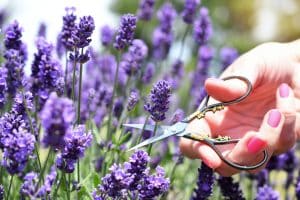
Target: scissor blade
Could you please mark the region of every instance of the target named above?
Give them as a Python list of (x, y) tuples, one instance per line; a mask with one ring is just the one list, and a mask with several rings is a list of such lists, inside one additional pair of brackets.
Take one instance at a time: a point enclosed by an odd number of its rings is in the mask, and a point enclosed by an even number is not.
[(163, 130), (165, 131), (161, 134), (150, 138), (144, 141), (133, 147), (129, 149), (129, 151), (134, 150), (135, 150), (142, 147), (150, 144), (164, 139), (171, 136), (176, 134), (176, 132), (169, 131), (167, 130)]
[[(143, 129), (147, 131), (152, 131), (153, 133), (155, 129), (155, 125), (151, 125), (147, 124), (146, 125), (142, 124), (123, 124), (122, 126), (133, 128), (140, 129), (142, 130)], [(157, 133), (161, 134), (164, 130), (165, 129), (169, 127), (170, 126), (158, 126), (156, 130), (156, 134)]]

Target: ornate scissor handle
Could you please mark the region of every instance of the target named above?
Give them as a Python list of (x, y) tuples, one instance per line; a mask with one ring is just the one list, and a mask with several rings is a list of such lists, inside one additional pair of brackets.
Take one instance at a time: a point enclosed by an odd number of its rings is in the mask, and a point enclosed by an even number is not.
[(196, 118), (200, 119), (205, 117), (205, 114), (208, 112), (214, 112), (219, 111), (225, 108), (225, 106), (238, 103), (245, 99), (245, 98), (249, 96), (252, 90), (252, 85), (250, 81), (246, 78), (242, 76), (229, 76), (222, 79), (223, 80), (238, 79), (246, 83), (247, 85), (247, 90), (244, 95), (241, 96), (235, 99), (228, 101), (217, 103), (210, 105), (208, 105), (208, 102), (210, 97), (208, 94), (204, 99), (204, 104), (199, 106), (197, 110), (198, 111), (196, 111), (181, 121), (187, 123), (189, 122)]
[(228, 165), (236, 169), (241, 170), (253, 170), (258, 168), (264, 165), (267, 161), (269, 156), (266, 150), (263, 151), (263, 158), (260, 162), (255, 165), (250, 165), (250, 166), (238, 164), (226, 159), (216, 145), (222, 145), (236, 143), (240, 141), (240, 139), (231, 139), (230, 137), (226, 136), (220, 137), (215, 139), (207, 136), (203, 136), (198, 134), (187, 134), (189, 135), (184, 135), (183, 137), (196, 141), (201, 142), (211, 147), (217, 154), (221, 159), (223, 161)]

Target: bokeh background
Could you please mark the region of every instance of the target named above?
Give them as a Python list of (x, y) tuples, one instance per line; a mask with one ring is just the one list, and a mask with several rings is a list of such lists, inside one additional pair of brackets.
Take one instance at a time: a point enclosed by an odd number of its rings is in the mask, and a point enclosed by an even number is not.
[[(253, 0), (249, 1), (227, 0), (202, 0), (202, 4), (208, 7), (214, 23), (214, 33), (213, 42), (215, 46), (232, 46), (238, 49), (242, 53), (246, 51), (260, 43), (268, 41), (282, 41), (280, 42), (290, 41), (299, 38), (300, 34), (300, 0)], [(0, 0), (0, 6), (1, 18), (7, 22), (17, 19), (24, 28), (24, 39), (29, 45), (29, 55), (33, 55), (34, 51), (34, 41), (36, 37), (38, 29), (41, 23), (47, 24), (47, 39), (52, 42), (56, 41), (57, 34), (61, 28), (61, 18), (65, 12), (65, 7), (70, 6), (76, 6), (78, 15), (91, 15), (95, 18), (96, 28), (104, 24), (118, 25), (119, 14), (130, 12), (135, 13), (138, 6), (138, 0), (46, 0)], [(152, 33), (146, 30), (152, 30), (152, 26), (138, 26), (137, 35), (142, 34), (150, 39)], [(92, 43), (95, 47), (100, 46), (99, 37), (99, 30), (96, 30)], [(179, 11), (184, 4), (184, 0), (172, 0)], [(159, 7), (164, 1), (160, 0), (155, 7)], [(153, 20), (152, 25), (155, 26), (157, 22)]]

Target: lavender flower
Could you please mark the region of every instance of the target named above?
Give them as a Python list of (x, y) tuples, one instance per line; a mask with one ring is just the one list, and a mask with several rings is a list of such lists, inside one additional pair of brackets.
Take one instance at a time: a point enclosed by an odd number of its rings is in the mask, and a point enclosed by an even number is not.
[(147, 169), (147, 165), (150, 159), (146, 152), (142, 151), (137, 151), (129, 158), (129, 162), (124, 163), (124, 165), (118, 165), (114, 164), (110, 169), (110, 173), (102, 178), (102, 185), (99, 185), (96, 190), (94, 190), (92, 194), (94, 199), (106, 199), (109, 197), (122, 199), (126, 199), (126, 197), (130, 197), (134, 199), (138, 198), (141, 199), (153, 199), (167, 191), (169, 187), (169, 180), (165, 178), (165, 174), (164, 170), (160, 167), (156, 167), (156, 174), (151, 175), (148, 167)]
[(36, 97), (36, 95), (39, 97), (40, 109), (42, 108), (50, 93), (55, 91), (57, 92), (61, 89), (58, 80), (60, 80), (61, 74), (61, 67), (58, 61), (54, 60), (52, 57), (53, 45), (49, 43), (43, 38), (39, 38), (37, 41), (37, 47), (38, 51), (34, 55), (34, 60), (32, 66), (32, 74), (31, 72), (32, 83), (31, 90)]
[(132, 41), (134, 36), (134, 32), (136, 28), (136, 25), (137, 19), (134, 15), (130, 14), (126, 14), (122, 16), (121, 21), (120, 27), (117, 34), (115, 41), (114, 46), (116, 49), (120, 50), (124, 49), (127, 45), (130, 45)]
[(153, 75), (154, 77), (155, 71), (155, 65), (152, 63), (148, 63), (146, 66), (145, 70), (144, 70), (142, 78), (142, 82), (145, 84), (149, 84), (151, 82)]
[(17, 51), (20, 57), (19, 58), (21, 63), (24, 63), (27, 59), (27, 52), (26, 45), (21, 41), (22, 33), (23, 29), (22, 28), (17, 21), (12, 22), (7, 28), (5, 32), (4, 43), (6, 50), (10, 50), (12, 49)]
[(181, 79), (183, 76), (184, 71), (183, 66), (183, 62), (181, 60), (177, 59), (173, 64), (170, 73), (169, 72), (167, 75), (163, 78), (169, 82), (170, 82), (171, 86), (173, 89), (177, 89), (179, 87), (179, 83)]
[(22, 196), (33, 197), (35, 196), (36, 186), (38, 177), (37, 173), (33, 172), (30, 172), (25, 175), (23, 184), (22, 184), (20, 189), (20, 193)]
[(159, 26), (162, 31), (168, 33), (171, 31), (172, 25), (173, 22), (177, 14), (175, 9), (174, 8), (171, 3), (166, 3), (158, 10), (157, 15), (157, 17), (160, 23), (160, 26)]
[(221, 177), (218, 179), (218, 183), (220, 187), (224, 198), (230, 200), (234, 200), (238, 199), (241, 200), (245, 200), (245, 199), (241, 190), (240, 189), (239, 184), (238, 182), (234, 182), (232, 177)]
[(138, 13), (138, 15), (137, 13), (139, 19), (142, 20), (146, 21), (150, 21), (152, 17), (154, 9), (155, 0), (140, 0), (139, 8)]
[(0, 28), (2, 28), (4, 23), (6, 20), (8, 16), (7, 10), (2, 8), (1, 7), (0, 14)]
[(38, 174), (34, 172), (30, 172), (25, 175), (23, 184), (22, 184), (20, 189), (20, 193), (22, 196), (23, 197), (28, 197), (31, 199), (35, 199), (40, 198), (44, 199), (43, 197), (50, 194), (51, 192), (52, 186), (54, 183), (54, 182), (56, 179), (57, 174), (53, 165), (51, 168), (50, 174), (49, 174), (46, 176), (44, 184), (39, 188), (38, 187)]
[(139, 191), (138, 195), (141, 200), (152, 199), (168, 191), (170, 183), (169, 180), (164, 177), (165, 176), (165, 172), (164, 169), (159, 166), (156, 169), (156, 175), (152, 175), (146, 176), (143, 178), (144, 184), (137, 190)]
[(208, 9), (206, 7), (202, 7), (200, 10), (200, 15), (194, 24), (194, 37), (197, 43), (200, 45), (206, 44), (211, 37), (213, 33), (213, 31)]
[(169, 83), (163, 80), (161, 81), (160, 81), (152, 88), (150, 96), (149, 95), (150, 102), (148, 102), (144, 105), (144, 109), (150, 113), (151, 114), (151, 118), (155, 121), (162, 121), (166, 118), (165, 115), (169, 107), (169, 98), (171, 94), (171, 88)]
[(129, 48), (129, 52), (128, 53), (123, 55), (123, 60), (122, 58), (121, 66), (124, 70), (125, 72), (128, 76), (135, 75), (139, 70), (141, 68), (142, 62), (146, 57), (148, 53), (148, 48), (145, 43), (141, 40), (140, 39), (136, 39), (134, 40), (133, 40), (132, 44)]
[(212, 193), (213, 186), (214, 180), (214, 175), (212, 169), (203, 163), (201, 164), (201, 168), (198, 169), (198, 174), (197, 189), (194, 190), (194, 194), (192, 198), (194, 200), (198, 200), (207, 199)]
[(182, 15), (181, 13), (184, 22), (188, 24), (192, 24), (193, 23), (196, 12), (197, 7), (200, 3), (200, 0), (185, 0), (184, 11), (183, 9)]
[(259, 188), (258, 189), (257, 195), (255, 199), (256, 200), (279, 200), (280, 198), (279, 193), (276, 191), (272, 189), (273, 188), (267, 185), (264, 186)]
[(64, 144), (65, 144), (62, 150), (61, 154), (59, 154), (57, 158), (56, 163), (57, 168), (58, 168), (67, 173), (71, 173), (73, 172), (75, 168), (74, 164), (76, 163), (78, 159), (83, 157), (84, 156), (84, 152), (91, 144), (92, 139), (92, 135), (90, 132), (86, 132), (84, 125), (79, 125), (79, 126), (69, 133), (65, 135), (64, 140)]
[(129, 98), (128, 96), (127, 110), (130, 111), (133, 109), (138, 102), (140, 98), (140, 96), (138, 90), (132, 90), (130, 93)]
[(162, 60), (166, 58), (168, 54), (172, 43), (174, 39), (174, 37), (172, 33), (170, 33), (162, 31), (162, 29), (158, 28), (156, 28), (153, 33), (152, 43), (153, 47), (153, 57), (156, 59)]
[(101, 30), (101, 39), (102, 45), (107, 46), (108, 46), (112, 43), (114, 34), (114, 31), (110, 26), (106, 25), (102, 27)]
[(9, 135), (8, 136), (4, 142), (4, 147), (2, 164), (7, 170), (10, 174), (15, 174), (19, 173), (23, 171), (28, 161), (29, 157), (33, 154), (35, 139), (34, 135), (27, 131), (26, 127), (22, 126), (21, 126), (17, 129), (15, 129), (13, 133)]
[(81, 18), (80, 19), (77, 30), (72, 32), (72, 36), (75, 44), (74, 45), (78, 48), (83, 48), (89, 45), (91, 41), (91, 38), (90, 38), (95, 28), (94, 19), (90, 16), (85, 16)]
[(76, 15), (74, 14), (75, 10), (74, 6), (70, 8), (66, 8), (66, 14), (63, 18), (63, 26), (59, 37), (61, 42), (64, 46), (66, 50), (71, 51), (73, 51), (74, 47), (74, 42), (72, 36), (76, 30), (77, 29), (76, 24)]
[(36, 197), (40, 198), (50, 194), (52, 189), (52, 187), (55, 182), (57, 175), (57, 173), (54, 166), (52, 166), (49, 174), (46, 176), (44, 184), (39, 188), (37, 192)]
[(113, 114), (116, 118), (120, 118), (121, 115), (124, 108), (123, 105), (124, 100), (122, 98), (118, 98), (115, 102), (113, 108)]
[(233, 62), (238, 56), (239, 55), (236, 49), (235, 48), (227, 47), (223, 47), (220, 51), (220, 58), (222, 65), (222, 70), (226, 69), (229, 65), (233, 63)]
[(38, 31), (38, 35), (37, 33), (38, 37), (42, 37), (46, 38), (46, 28), (47, 30), (46, 24), (42, 22), (39, 26)]
[(42, 142), (46, 147), (50, 146), (54, 148), (62, 148), (64, 144), (64, 140), (63, 139), (68, 130), (71, 126), (75, 117), (75, 113), (72, 101), (66, 98), (59, 98), (55, 93), (51, 93), (50, 96), (46, 102), (44, 107), (40, 114), (41, 122), (45, 132)]
[(0, 68), (0, 109), (3, 108), (6, 101), (6, 95), (7, 87), (6, 78), (6, 74), (5, 70), (2, 69), (4, 68)]
[(298, 172), (298, 176), (295, 186), (295, 191), (297, 199), (298, 200), (300, 199), (300, 174), (299, 176), (300, 173)]

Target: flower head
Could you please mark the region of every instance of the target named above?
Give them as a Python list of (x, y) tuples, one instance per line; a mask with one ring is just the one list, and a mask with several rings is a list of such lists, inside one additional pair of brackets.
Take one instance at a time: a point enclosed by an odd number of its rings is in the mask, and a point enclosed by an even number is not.
[(206, 44), (211, 37), (213, 33), (213, 31), (208, 9), (206, 7), (202, 7), (200, 10), (200, 15), (196, 21), (194, 23), (194, 37), (196, 41), (200, 45)]
[(203, 162), (201, 165), (201, 168), (198, 169), (198, 176), (197, 187), (194, 191), (194, 195), (192, 199), (194, 200), (201, 199), (207, 199), (212, 193), (213, 186), (214, 180), (214, 174), (211, 168), (210, 168), (206, 165)]
[(149, 102), (148, 102), (144, 105), (144, 109), (150, 113), (151, 114), (151, 118), (155, 121), (161, 121), (165, 119), (165, 114), (167, 111), (169, 107), (169, 98), (171, 94), (171, 88), (170, 84), (166, 81), (162, 80), (155, 84), (151, 91), (151, 93), (149, 97)]
[(75, 44), (74, 45), (78, 48), (83, 48), (89, 45), (91, 41), (91, 38), (90, 38), (95, 28), (94, 20), (93, 17), (89, 16), (85, 16), (81, 18), (80, 17), (80, 21), (76, 30), (72, 32), (72, 36)]
[(74, 14), (75, 10), (74, 6), (69, 8), (66, 8), (66, 14), (63, 18), (63, 26), (60, 35), (60, 40), (64, 46), (66, 50), (72, 51), (74, 48), (74, 42), (72, 36), (76, 30), (76, 15)]
[(197, 7), (200, 3), (200, 0), (185, 0), (184, 11), (183, 9), (182, 15), (181, 13), (184, 22), (188, 24), (192, 24), (193, 23), (196, 12)]
[(229, 66), (229, 65), (233, 63), (233, 62), (238, 56), (239, 55), (236, 49), (231, 47), (223, 47), (220, 51), (220, 59), (222, 64), (222, 68), (223, 70)]
[(154, 77), (155, 71), (155, 65), (152, 63), (148, 63), (145, 68), (142, 78), (142, 82), (145, 84), (149, 84), (151, 82), (153, 75)]
[(113, 40), (114, 32), (114, 31), (110, 26), (106, 25), (104, 25), (101, 29), (101, 41), (104, 46), (107, 46), (111, 44)]
[(279, 200), (280, 198), (279, 193), (276, 191), (272, 189), (273, 188), (267, 185), (263, 185), (265, 186), (258, 188), (258, 190), (255, 200)]
[(142, 20), (147, 21), (151, 20), (153, 14), (154, 8), (155, 0), (140, 0), (139, 8), (138, 13), (138, 15), (137, 13), (139, 19)]
[(66, 98), (62, 98), (58, 97), (55, 93), (51, 93), (50, 96), (46, 102), (45, 105), (40, 114), (41, 120), (45, 133), (42, 141), (45, 146), (50, 146), (56, 148), (62, 148), (64, 144), (64, 140), (63, 139), (65, 135), (68, 131), (72, 124), (75, 117), (75, 112), (72, 101)]
[(138, 102), (140, 98), (140, 94), (139, 94), (138, 90), (132, 90), (130, 93), (129, 98), (128, 96), (127, 110), (130, 111), (133, 109)]
[(119, 50), (123, 49), (128, 45), (130, 45), (132, 41), (134, 36), (134, 32), (136, 28), (136, 24), (137, 20), (136, 16), (135, 16), (131, 14), (126, 14), (122, 16), (121, 21), (120, 27), (117, 33), (114, 45), (115, 48)]
[(238, 182), (234, 182), (232, 177), (222, 177), (222, 176), (218, 179), (218, 183), (221, 189), (221, 191), (224, 197), (230, 199), (234, 199), (245, 200), (245, 199), (241, 190), (240, 189), (239, 184)]
[(62, 150), (61, 154), (59, 154), (57, 158), (56, 163), (57, 168), (58, 168), (67, 173), (71, 173), (73, 172), (75, 168), (74, 164), (78, 161), (78, 159), (84, 156), (84, 152), (87, 148), (87, 147), (91, 145), (92, 138), (92, 134), (90, 132), (86, 132), (84, 125), (80, 125), (77, 127), (72, 131), (65, 135), (64, 140), (64, 144), (65, 144)]
[(166, 3), (158, 10), (157, 15), (157, 17), (160, 23), (160, 26), (159, 26), (162, 31), (167, 33), (171, 32), (172, 26), (172, 24), (174, 20), (177, 15), (175, 8), (173, 7), (171, 3)]

